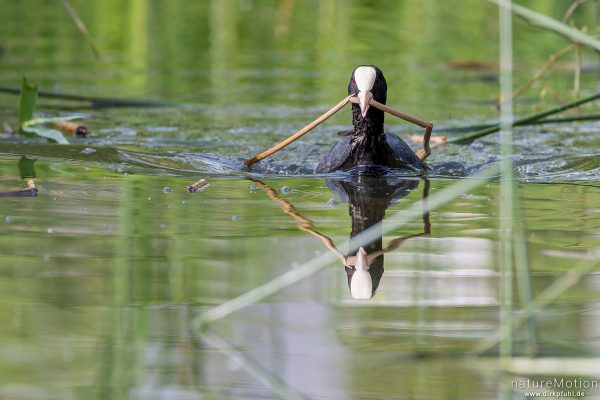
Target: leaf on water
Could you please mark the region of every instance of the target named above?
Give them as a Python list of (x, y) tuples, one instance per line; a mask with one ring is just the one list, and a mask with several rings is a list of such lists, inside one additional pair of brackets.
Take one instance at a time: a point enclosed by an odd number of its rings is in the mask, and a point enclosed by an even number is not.
[(50, 118), (33, 118), (33, 112), (35, 105), (38, 92), (37, 85), (30, 84), (24, 76), (23, 79), (19, 103), (19, 112), (20, 132), (25, 133), (33, 134), (53, 140), (60, 144), (69, 144), (60, 131), (42, 126), (46, 123), (61, 122), (81, 118), (80, 116), (74, 116)]
[(26, 124), (22, 127), (23, 131), (53, 140), (60, 144), (68, 144), (68, 142), (60, 131), (54, 129), (48, 128), (38, 125), (32, 125)]
[(22, 85), (21, 90), (19, 102), (19, 121), (21, 126), (26, 122), (32, 119), (36, 100), (37, 96), (37, 85), (33, 85), (29, 83), (25, 77), (23, 77)]

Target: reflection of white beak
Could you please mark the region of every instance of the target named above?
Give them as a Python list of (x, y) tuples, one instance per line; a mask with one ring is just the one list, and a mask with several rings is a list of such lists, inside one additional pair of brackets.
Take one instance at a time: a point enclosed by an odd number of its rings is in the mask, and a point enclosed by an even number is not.
[(352, 276), (350, 286), (351, 295), (355, 299), (370, 299), (372, 296), (372, 280), (369, 271), (369, 266), (366, 251), (361, 246), (356, 256), (355, 270)]
[(363, 118), (366, 117), (367, 112), (370, 106), (369, 104), (369, 100), (373, 98), (373, 94), (369, 91), (367, 92), (359, 92), (357, 96), (359, 99), (359, 104)]

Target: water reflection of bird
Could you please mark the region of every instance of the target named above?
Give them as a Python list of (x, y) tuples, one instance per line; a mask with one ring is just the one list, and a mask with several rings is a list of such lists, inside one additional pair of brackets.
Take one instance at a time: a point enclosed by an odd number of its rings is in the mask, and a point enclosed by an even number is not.
[[(352, 222), (352, 228), (350, 236), (350, 248), (355, 248), (359, 245), (354, 242), (354, 238), (365, 230), (381, 222), (388, 207), (393, 203), (407, 195), (419, 186), (419, 181), (384, 177), (358, 175), (346, 180), (338, 180), (328, 179), (327, 184), (331, 191), (349, 205), (349, 212)], [(423, 215), (424, 228), (422, 233), (397, 238), (393, 240), (383, 249), (382, 242), (381, 225), (377, 228), (379, 232), (375, 240), (363, 245), (355, 253), (347, 256), (345, 268), (352, 297), (356, 299), (368, 299), (372, 297), (377, 289), (384, 271), (384, 254), (397, 249), (406, 239), (430, 234), (429, 214), (426, 205), (429, 188), (429, 180), (424, 180), (423, 200), (424, 204)]]
[(353, 71), (348, 88), (348, 94), (358, 96), (359, 104), (352, 104), (353, 125), (354, 129), (346, 134), (324, 157), (319, 163), (316, 169), (316, 173), (326, 173), (341, 170), (349, 170), (358, 166), (376, 166), (407, 169), (419, 172), (425, 170), (422, 160), (414, 154), (410, 147), (401, 139), (394, 134), (384, 133), (384, 112), (368, 105), (371, 98), (385, 105), (387, 98), (387, 83), (381, 70), (375, 66), (362, 66), (358, 67)]
[[(331, 239), (315, 229), (312, 222), (300, 214), (291, 203), (279, 196), (276, 191), (263, 182), (248, 177), (267, 193), (269, 197), (280, 205), (283, 212), (291, 216), (297, 222), (298, 228), (320, 239), (326, 248), (336, 255), (345, 268), (352, 297), (356, 299), (370, 299), (377, 289), (384, 270), (384, 254), (397, 249), (404, 241), (411, 238), (430, 234), (429, 212), (427, 206), (427, 201), (429, 189), (429, 181), (424, 179), (423, 200), (423, 232), (392, 239), (384, 249), (382, 243), (381, 225), (378, 227), (379, 233), (375, 239), (368, 243), (364, 244), (352, 254), (345, 255), (339, 251)], [(419, 186), (419, 180), (398, 179), (392, 176), (353, 175), (341, 180), (331, 179), (326, 180), (329, 189), (343, 201), (349, 203), (349, 211), (352, 221), (352, 230), (350, 236), (350, 248), (357, 248), (359, 243), (354, 243), (354, 238), (365, 230), (381, 222), (387, 209), (391, 204), (407, 195)]]

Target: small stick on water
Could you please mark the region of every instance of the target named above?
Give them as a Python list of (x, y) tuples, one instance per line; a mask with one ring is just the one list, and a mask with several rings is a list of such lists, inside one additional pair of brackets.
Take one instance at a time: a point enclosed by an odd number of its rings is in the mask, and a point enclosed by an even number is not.
[(348, 102), (351, 96), (347, 96), (336, 105), (318, 118), (283, 141), (269, 149), (251, 158), (244, 161), (245, 166), (249, 166), (261, 160), (282, 149), (310, 131), (329, 118), (345, 106)]
[[(374, 99), (370, 99), (368, 104), (380, 110), (388, 113), (401, 119), (426, 129), (423, 138), (423, 148), (415, 153), (421, 160), (423, 160), (428, 157), (431, 153), (430, 145), (429, 144), (433, 127), (433, 124), (429, 123), (408, 115), (395, 110), (390, 107), (378, 102)], [(357, 97), (351, 97), (350, 102), (358, 104), (359, 101)]]
[[(430, 149), (443, 145), (448, 143), (448, 139), (446, 136), (439, 135), (435, 136), (430, 136)], [(405, 135), (405, 138), (412, 142), (416, 144), (423, 144), (424, 138), (420, 135), (415, 134)], [(425, 156), (425, 149), (421, 149), (416, 152), (416, 154), (419, 158), (423, 160)]]
[(28, 188), (24, 189), (15, 190), (7, 192), (0, 192), (0, 197), (36, 197), (38, 193), (37, 189), (33, 180), (29, 179), (27, 183)]
[(77, 137), (83, 138), (87, 137), (88, 131), (85, 126), (75, 122), (67, 121), (62, 121), (60, 122), (56, 122), (48, 124), (49, 126), (57, 128), (62, 131), (67, 132), (73, 134)]
[(207, 183), (206, 179), (201, 179), (199, 180), (193, 184), (187, 187), (188, 192), (193, 194), (194, 193), (195, 193), (201, 188), (208, 184)]

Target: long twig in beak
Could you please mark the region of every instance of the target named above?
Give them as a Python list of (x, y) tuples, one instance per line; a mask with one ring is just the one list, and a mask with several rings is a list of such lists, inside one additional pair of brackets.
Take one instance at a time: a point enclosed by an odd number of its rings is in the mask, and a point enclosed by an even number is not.
[[(411, 123), (419, 126), (425, 129), (423, 144), (423, 149), (416, 152), (416, 155), (423, 160), (431, 154), (431, 151), (429, 143), (433, 127), (433, 123), (426, 122), (395, 110), (371, 98), (369, 101), (369, 105), (374, 107), (380, 110), (388, 113), (401, 119)], [(349, 101), (356, 104), (359, 104), (359, 100), (358, 97), (350, 97)]]
[(347, 96), (335, 106), (309, 124), (278, 144), (267, 150), (251, 158), (244, 161), (245, 166), (249, 166), (267, 157), (285, 147), (310, 131), (329, 118), (344, 107), (350, 100), (351, 96)]

